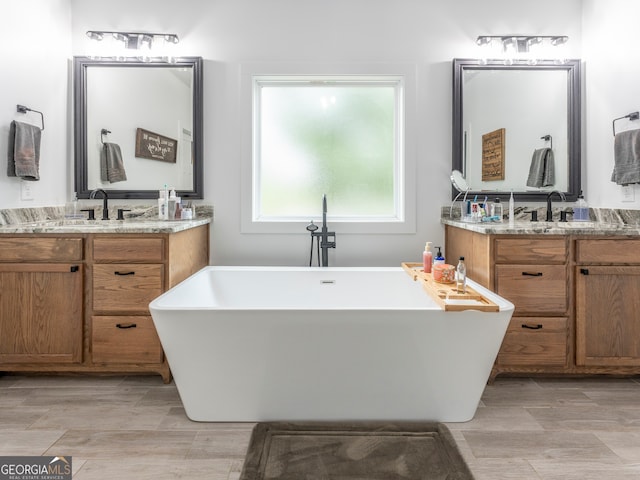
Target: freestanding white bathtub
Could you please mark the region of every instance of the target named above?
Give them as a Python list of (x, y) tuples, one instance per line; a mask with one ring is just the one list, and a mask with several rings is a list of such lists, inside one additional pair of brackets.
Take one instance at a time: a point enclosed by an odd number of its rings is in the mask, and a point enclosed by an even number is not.
[(212, 267), (206, 267), (151, 302), (150, 310), (188, 417), (195, 421), (356, 420), (412, 420), (462, 422), (473, 418), (514, 308), (511, 303), (470, 281), (471, 285), (500, 306), (500, 312), (445, 312), (400, 268)]

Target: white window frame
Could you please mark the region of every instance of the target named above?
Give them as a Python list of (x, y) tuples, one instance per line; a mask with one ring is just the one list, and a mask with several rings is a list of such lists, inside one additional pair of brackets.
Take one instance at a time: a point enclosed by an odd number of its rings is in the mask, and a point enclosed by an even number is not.
[(280, 82), (337, 81), (353, 83), (377, 81), (384, 82), (399, 82), (400, 86), (395, 90), (399, 94), (396, 124), (398, 141), (396, 147), (397, 158), (394, 164), (394, 188), (396, 215), (387, 217), (339, 217), (331, 214), (331, 205), (329, 201), (327, 220), (333, 231), (344, 233), (415, 233), (416, 196), (414, 147), (413, 134), (415, 119), (416, 66), (411, 64), (357, 65), (274, 65), (255, 64), (241, 66), (241, 119), (243, 126), (242, 132), (241, 207), (241, 233), (309, 233), (304, 229), (311, 219), (318, 224), (322, 217), (321, 202), (319, 197), (317, 212), (309, 218), (279, 217), (258, 218), (256, 214), (259, 197), (256, 193), (259, 186), (256, 161), (257, 146), (254, 134), (259, 117), (259, 93), (255, 92), (262, 85)]

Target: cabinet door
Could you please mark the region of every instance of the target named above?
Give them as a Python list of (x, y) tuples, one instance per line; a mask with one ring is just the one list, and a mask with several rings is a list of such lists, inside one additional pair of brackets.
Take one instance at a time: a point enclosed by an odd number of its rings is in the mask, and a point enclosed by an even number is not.
[(0, 264), (0, 363), (78, 363), (82, 361), (83, 320), (83, 269), (81, 264)]
[(587, 267), (576, 267), (576, 364), (586, 366), (640, 366), (640, 294), (640, 266), (589, 266)]

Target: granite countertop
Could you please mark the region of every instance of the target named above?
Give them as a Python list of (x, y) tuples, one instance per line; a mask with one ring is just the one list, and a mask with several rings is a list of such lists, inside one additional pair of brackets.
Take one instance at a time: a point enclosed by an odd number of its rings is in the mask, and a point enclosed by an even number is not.
[(193, 220), (177, 220), (173, 221), (153, 220), (126, 220), (122, 221), (112, 220), (105, 221), (97, 220), (92, 221), (86, 220), (56, 220), (0, 226), (0, 234), (31, 233), (35, 234), (52, 233), (78, 234), (93, 233), (174, 233), (211, 223), (211, 218), (198, 218)]
[(90, 234), (129, 233), (175, 233), (211, 223), (213, 218), (213, 209), (209, 206), (198, 206), (197, 211), (197, 218), (189, 220), (161, 220), (157, 218), (157, 208), (145, 206), (129, 206), (124, 220), (116, 220), (116, 207), (109, 211), (109, 217), (114, 220), (88, 220), (84, 218), (65, 218), (65, 211), (63, 207), (46, 207), (0, 210), (0, 234)]
[(476, 223), (464, 222), (459, 219), (451, 219), (442, 217), (440, 223), (484, 234), (496, 234), (513, 235), (521, 234), (530, 235), (535, 234), (558, 235), (590, 235), (627, 236), (640, 235), (640, 225), (632, 225), (621, 223), (611, 223), (596, 221), (575, 221), (561, 222), (557, 221), (551, 222), (539, 221), (535, 222), (518, 220), (511, 227), (507, 221), (501, 222), (484, 222)]

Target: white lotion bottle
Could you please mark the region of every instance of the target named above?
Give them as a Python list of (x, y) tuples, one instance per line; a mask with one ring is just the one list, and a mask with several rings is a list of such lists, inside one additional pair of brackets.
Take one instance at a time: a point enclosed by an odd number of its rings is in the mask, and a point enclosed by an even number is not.
[(514, 215), (514, 202), (513, 191), (511, 191), (509, 202), (509, 211), (508, 216), (509, 226), (513, 228), (515, 220)]
[(158, 209), (158, 219), (163, 220), (168, 220), (168, 191), (165, 183), (164, 190), (159, 190)]
[(176, 192), (174, 187), (171, 187), (171, 188), (168, 199), (167, 206), (167, 219), (171, 220), (175, 219), (177, 199)]

